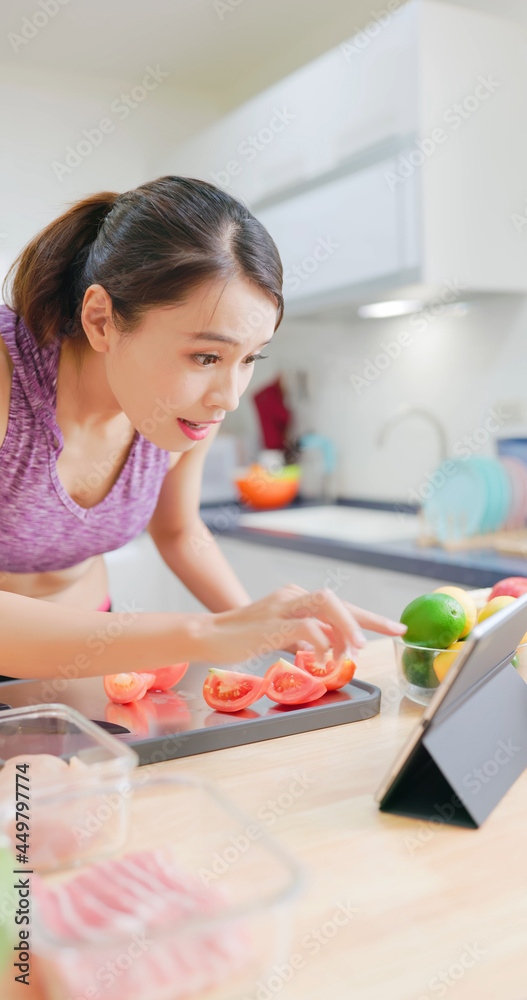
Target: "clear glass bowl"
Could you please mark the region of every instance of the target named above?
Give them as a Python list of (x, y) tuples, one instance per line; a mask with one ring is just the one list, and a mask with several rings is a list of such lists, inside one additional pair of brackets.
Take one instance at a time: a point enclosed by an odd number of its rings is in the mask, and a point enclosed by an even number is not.
[[(304, 880), (298, 865), (253, 820), (232, 806), (213, 786), (185, 777), (158, 778), (139, 769), (133, 777), (134, 792), (130, 805), (129, 836), (111, 863), (133, 851), (167, 851), (191, 880), (199, 879), (214, 902), (212, 916), (193, 916), (154, 923), (136, 916), (137, 932), (107, 934), (89, 928), (84, 939), (72, 941), (70, 934), (56, 933), (39, 908), (38, 894), (34, 894), (32, 945), (49, 1000), (105, 995), (105, 1000), (175, 1000), (180, 997), (207, 1000), (232, 1000), (255, 995), (260, 983), (267, 980), (276, 964), (286, 961), (291, 953), (292, 903)], [(49, 808), (61, 817), (68, 809), (72, 793), (49, 797)], [(49, 875), (43, 880), (48, 886), (69, 881), (80, 874), (78, 869), (59, 876)], [(223, 957), (228, 942), (236, 956), (225, 964)], [(80, 871), (89, 873), (92, 881), (97, 872), (91, 864)], [(147, 946), (132, 949), (133, 941), (147, 942)], [(76, 935), (83, 933), (76, 922)]]
[[(127, 834), (129, 816), (130, 776), (138, 761), (136, 752), (70, 707), (58, 703), (7, 710), (0, 713), (0, 830), (16, 845), (16, 764), (29, 764), (27, 770), (20, 772), (20, 791), (29, 788), (30, 835), (29, 854), (32, 870), (43, 872), (79, 865), (118, 849)], [(50, 805), (49, 795), (53, 792), (56, 796), (67, 795), (59, 817)], [(114, 789), (119, 791), (119, 808), (114, 808), (111, 796)]]
[[(395, 637), (394, 641), (398, 681), (406, 697), (420, 705), (427, 706), (439, 685), (439, 681), (434, 672), (433, 667), (434, 660), (437, 655), (448, 651), (444, 649), (429, 649), (425, 647), (407, 645), (401, 638)], [(522, 643), (517, 649), (518, 660), (515, 666), (522, 667), (527, 667), (527, 643)]]
[(394, 637), (394, 643), (398, 681), (406, 697), (420, 705), (426, 706), (430, 701), (439, 685), (439, 681), (433, 670), (434, 658), (445, 651), (444, 649), (430, 649), (425, 647), (406, 644), (400, 637)]

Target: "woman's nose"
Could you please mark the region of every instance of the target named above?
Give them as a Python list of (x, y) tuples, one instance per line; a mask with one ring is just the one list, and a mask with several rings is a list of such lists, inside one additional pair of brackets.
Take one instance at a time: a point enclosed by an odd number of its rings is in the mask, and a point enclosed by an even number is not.
[(218, 372), (213, 384), (209, 386), (209, 390), (204, 401), (207, 406), (220, 408), (228, 412), (238, 409), (240, 393), (238, 389), (237, 378), (237, 373)]

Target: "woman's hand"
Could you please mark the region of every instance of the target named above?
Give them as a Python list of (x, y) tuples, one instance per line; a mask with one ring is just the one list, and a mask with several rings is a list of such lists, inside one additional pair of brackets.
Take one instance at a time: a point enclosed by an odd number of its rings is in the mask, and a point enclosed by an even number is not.
[(322, 589), (311, 593), (293, 584), (283, 587), (261, 600), (242, 608), (205, 617), (199, 641), (203, 659), (218, 663), (241, 662), (265, 655), (274, 649), (301, 648), (311, 647), (322, 661), (331, 647), (335, 656), (354, 655), (366, 642), (360, 624), (388, 634), (402, 634), (404, 626), (354, 607), (341, 600), (330, 589)]
[[(403, 624), (365, 610), (353, 605), (345, 601), (341, 602), (351, 614), (357, 625), (382, 634), (392, 636), (403, 635), (408, 628)], [(295, 653), (298, 649), (308, 649), (313, 648), (311, 644), (302, 640), (298, 646), (290, 645), (283, 648), (287, 651)], [(328, 637), (331, 648), (334, 642), (333, 628), (321, 623), (321, 627)], [(308, 593), (304, 589), (293, 584), (289, 587), (300, 594)], [(361, 632), (362, 640), (361, 647), (364, 643), (364, 637)], [(334, 650), (336, 657), (338, 655)]]

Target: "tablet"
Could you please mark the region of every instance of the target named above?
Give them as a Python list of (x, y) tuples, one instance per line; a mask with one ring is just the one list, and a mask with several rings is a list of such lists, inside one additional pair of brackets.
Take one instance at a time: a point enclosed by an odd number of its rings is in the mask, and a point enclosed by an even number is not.
[(425, 710), (409, 740), (395, 760), (374, 797), (382, 811), (473, 827), (479, 826), (527, 765), (527, 685), (510, 662), (527, 629), (527, 593), (475, 627)]

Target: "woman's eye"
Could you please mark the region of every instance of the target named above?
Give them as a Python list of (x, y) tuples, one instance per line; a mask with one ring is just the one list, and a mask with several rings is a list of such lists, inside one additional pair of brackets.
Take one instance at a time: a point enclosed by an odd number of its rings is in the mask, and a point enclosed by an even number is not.
[(254, 361), (258, 360), (262, 360), (268, 357), (261, 354), (257, 354), (259, 355), (248, 356), (250, 357), (246, 358), (244, 363), (248, 365), (248, 364), (252, 364)]
[(202, 354), (198, 354), (193, 356), (202, 366), (207, 367), (212, 363), (220, 360), (219, 356), (212, 355)]

